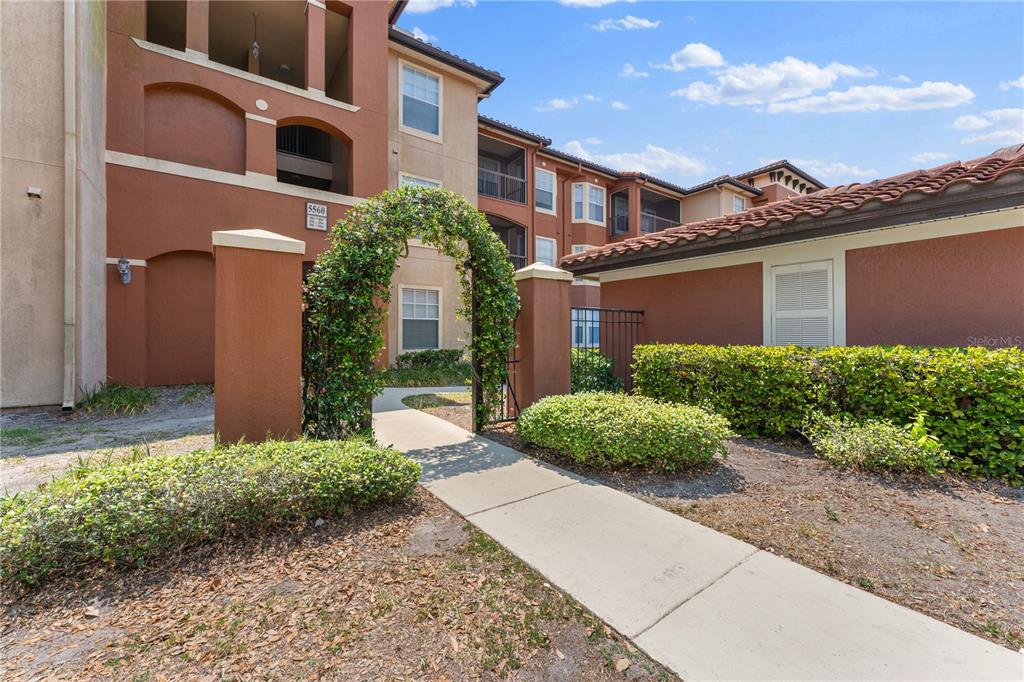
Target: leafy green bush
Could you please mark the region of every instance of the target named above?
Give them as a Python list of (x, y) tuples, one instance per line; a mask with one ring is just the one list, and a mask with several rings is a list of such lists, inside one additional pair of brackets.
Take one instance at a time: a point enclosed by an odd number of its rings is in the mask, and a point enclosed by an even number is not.
[(516, 425), (517, 433), (527, 441), (553, 450), (578, 462), (602, 468), (626, 466), (661, 471), (674, 471), (681, 466), (711, 461), (716, 454), (727, 456), (724, 440), (733, 435), (725, 418), (693, 406), (664, 403), (641, 397), (617, 393), (579, 393), (547, 397), (528, 407), (520, 414)]
[(570, 389), (572, 393), (588, 391), (604, 391), (617, 392), (622, 390), (622, 381), (614, 375), (614, 361), (609, 357), (596, 348), (572, 348), (570, 358)]
[(637, 393), (661, 400), (704, 405), (726, 416), (741, 434), (776, 437), (796, 433), (814, 411), (854, 421), (885, 420), (898, 424), (909, 422), (918, 412), (926, 412), (925, 426), (954, 456), (951, 469), (972, 475), (1001, 477), (1014, 485), (1024, 481), (1024, 354), (1020, 349), (869, 347), (836, 347), (819, 350), (785, 347), (675, 345), (647, 345), (634, 348), (634, 382)]
[(465, 351), (461, 349), (427, 349), (425, 350), (402, 353), (396, 357), (395, 367), (399, 369), (418, 368), (434, 369), (451, 367), (461, 362)]
[(862, 468), (867, 470), (918, 471), (933, 475), (941, 472), (951, 459), (949, 453), (932, 434), (928, 434), (925, 425), (925, 413), (920, 413), (912, 424), (900, 427), (887, 420), (868, 420), (860, 425), (840, 418), (821, 416), (813, 419), (805, 431), (818, 456), (837, 466)]
[(454, 386), (469, 385), (472, 376), (470, 363), (461, 362), (445, 367), (427, 367), (389, 368), (386, 377), (386, 385), (394, 387), (422, 387)]
[(92, 390), (84, 389), (81, 405), (87, 412), (99, 411), (114, 414), (132, 415), (147, 411), (156, 401), (156, 395), (152, 388), (126, 386), (126, 385), (107, 383), (96, 387)]
[(350, 507), (399, 498), (411, 492), (421, 473), (420, 466), (398, 453), (363, 440), (335, 441), (302, 441), (244, 444), (178, 455), (138, 457), (76, 467), (43, 488), (0, 499), (0, 579), (34, 583), (94, 562), (140, 565), (150, 558), (227, 535), (244, 535), (272, 525), (340, 513)]

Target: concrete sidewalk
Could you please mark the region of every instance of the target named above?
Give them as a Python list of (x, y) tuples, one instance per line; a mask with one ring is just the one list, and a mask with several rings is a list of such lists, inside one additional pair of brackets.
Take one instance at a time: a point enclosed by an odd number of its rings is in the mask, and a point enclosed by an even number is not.
[(431, 492), (683, 679), (888, 680), (1024, 680), (1024, 656), (717, 532), (585, 478), (535, 460), (440, 419), (400, 404), (404, 396), (465, 388), (388, 389), (374, 401), (374, 429), (379, 442), (394, 446), (424, 465), (422, 483)]

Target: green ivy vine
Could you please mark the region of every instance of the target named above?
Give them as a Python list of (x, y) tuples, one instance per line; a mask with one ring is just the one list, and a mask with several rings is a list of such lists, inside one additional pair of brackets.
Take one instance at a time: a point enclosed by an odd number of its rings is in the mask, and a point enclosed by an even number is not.
[(481, 422), (493, 415), (501, 403), (502, 386), (507, 377), (507, 357), (515, 342), (514, 320), (520, 304), (507, 249), (488, 224), (484, 216), (459, 195), (447, 190), (408, 186), (384, 192), (356, 206), (330, 229), (330, 246), (319, 255), (304, 287), (305, 313), (303, 367), (303, 426), (307, 435), (318, 438), (338, 438), (371, 430), (371, 399), (384, 387), (383, 370), (375, 364), (384, 349), (384, 334), (393, 275), (398, 259), (407, 253), (407, 240), (416, 236), (455, 261), (462, 287), (458, 314), (470, 320), (475, 303), (474, 333), (469, 347), (479, 368), (482, 393), (475, 417)]

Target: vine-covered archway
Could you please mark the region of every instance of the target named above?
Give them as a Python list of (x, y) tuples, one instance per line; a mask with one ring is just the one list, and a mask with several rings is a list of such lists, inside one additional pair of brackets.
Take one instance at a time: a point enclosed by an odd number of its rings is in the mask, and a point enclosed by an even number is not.
[(308, 435), (320, 438), (336, 438), (368, 431), (371, 423), (371, 399), (383, 388), (383, 372), (374, 364), (384, 347), (383, 333), (391, 291), (391, 281), (398, 259), (407, 253), (407, 240), (417, 236), (455, 261), (462, 286), (459, 314), (474, 321), (470, 348), (483, 395), (476, 405), (478, 422), (488, 418), (500, 404), (502, 387), (507, 377), (507, 357), (515, 342), (514, 320), (520, 303), (505, 245), (491, 229), (485, 217), (459, 195), (447, 190), (409, 186), (383, 192), (352, 208), (346, 216), (332, 227), (329, 246), (318, 258), (304, 285), (305, 313), (303, 371), (303, 428)]

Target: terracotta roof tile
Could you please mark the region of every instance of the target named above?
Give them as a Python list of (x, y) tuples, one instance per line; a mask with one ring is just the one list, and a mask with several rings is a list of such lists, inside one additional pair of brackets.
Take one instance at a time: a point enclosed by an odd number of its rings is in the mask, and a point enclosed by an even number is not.
[(559, 261), (563, 265), (578, 265), (611, 259), (618, 255), (662, 248), (676, 244), (681, 240), (689, 242), (702, 238), (714, 238), (735, 233), (745, 228), (761, 229), (768, 225), (784, 225), (802, 217), (821, 217), (835, 210), (856, 211), (869, 202), (893, 203), (912, 193), (931, 195), (943, 193), (952, 186), (967, 183), (974, 185), (990, 182), (1011, 171), (1024, 172), (1024, 144), (1002, 148), (987, 156), (964, 162), (954, 161), (926, 170), (917, 170), (867, 183), (855, 183), (823, 189), (816, 192), (752, 208), (745, 211), (691, 223), (565, 256)]

